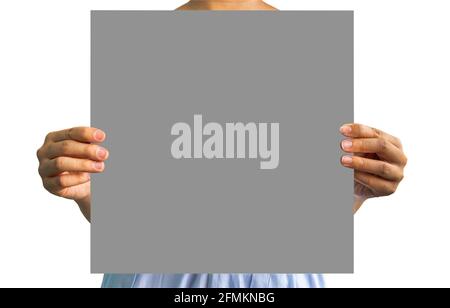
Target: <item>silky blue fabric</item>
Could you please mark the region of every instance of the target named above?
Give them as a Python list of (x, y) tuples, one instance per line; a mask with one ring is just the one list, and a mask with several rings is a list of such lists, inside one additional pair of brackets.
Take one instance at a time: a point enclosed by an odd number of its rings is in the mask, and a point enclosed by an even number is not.
[(102, 285), (103, 288), (324, 288), (324, 283), (322, 275), (318, 274), (205, 274), (105, 274)]

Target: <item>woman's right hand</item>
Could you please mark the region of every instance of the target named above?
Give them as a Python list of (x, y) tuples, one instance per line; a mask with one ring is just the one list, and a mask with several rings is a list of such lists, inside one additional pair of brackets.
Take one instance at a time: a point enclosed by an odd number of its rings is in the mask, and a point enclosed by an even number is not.
[(90, 209), (90, 173), (102, 173), (105, 167), (104, 161), (108, 158), (109, 152), (97, 144), (104, 141), (106, 137), (105, 133), (99, 129), (88, 127), (76, 127), (74, 128), (53, 132), (47, 135), (43, 144), (37, 151), (37, 155), (39, 162), (39, 173), (42, 179), (43, 185), (49, 192), (55, 195), (69, 199), (75, 200), (79, 205), (84, 215), (89, 219)]

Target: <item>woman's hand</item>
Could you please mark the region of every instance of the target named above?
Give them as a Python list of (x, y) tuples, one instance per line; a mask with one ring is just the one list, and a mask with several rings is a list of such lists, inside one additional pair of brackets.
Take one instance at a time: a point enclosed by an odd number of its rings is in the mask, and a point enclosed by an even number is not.
[(340, 130), (343, 135), (348, 138), (341, 142), (341, 146), (344, 151), (352, 155), (344, 155), (340, 161), (344, 166), (355, 170), (354, 175), (355, 198), (354, 211), (355, 213), (365, 200), (369, 198), (390, 195), (395, 192), (404, 175), (403, 171), (407, 162), (407, 158), (403, 151), (402, 145), (399, 139), (386, 133), (374, 128), (359, 124), (345, 124)]
[(103, 172), (105, 167), (104, 162), (108, 157), (108, 151), (96, 144), (104, 141), (106, 136), (104, 132), (96, 128), (84, 127), (78, 127), (74, 128), (53, 132), (47, 135), (43, 144), (37, 151), (37, 155), (39, 162), (39, 173), (42, 179), (43, 185), (49, 192), (58, 196), (74, 200), (77, 202), (84, 215), (89, 219), (90, 213), (90, 173), (96, 173)]

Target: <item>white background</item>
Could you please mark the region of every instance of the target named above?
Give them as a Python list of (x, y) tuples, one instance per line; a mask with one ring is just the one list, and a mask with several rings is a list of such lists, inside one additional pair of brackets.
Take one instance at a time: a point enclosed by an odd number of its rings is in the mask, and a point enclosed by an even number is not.
[[(406, 176), (397, 193), (390, 197), (368, 201), (355, 217), (355, 275), (326, 275), (328, 287), (387, 287), (450, 286), (450, 211), (447, 193), (449, 189), (447, 156), (450, 152), (448, 124), (450, 96), (450, 2), (446, 0), (379, 0), (375, 1), (273, 0), (268, 3), (285, 10), (355, 10), (355, 113), (356, 121), (380, 128), (401, 138), (409, 159)], [(73, 202), (52, 196), (43, 189), (37, 171), (36, 151), (47, 132), (72, 126), (89, 125), (90, 29), (90, 9), (146, 9), (173, 10), (184, 1), (90, 0), (1, 0), (0, 5), (0, 129), (1, 135), (0, 220), (0, 287), (99, 287), (102, 276), (90, 274), (89, 227)]]

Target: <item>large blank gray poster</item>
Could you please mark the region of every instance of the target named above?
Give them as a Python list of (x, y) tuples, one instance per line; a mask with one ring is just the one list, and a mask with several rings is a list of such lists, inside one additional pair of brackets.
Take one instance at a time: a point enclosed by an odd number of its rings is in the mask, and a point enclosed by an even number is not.
[(154, 273), (245, 272), (258, 273), (353, 272), (353, 172), (340, 165), (340, 125), (353, 121), (353, 12), (200, 12), (94, 11), (92, 15), (92, 126), (103, 129), (107, 135), (105, 146), (111, 153), (104, 173), (92, 176), (92, 271), (115, 273)]

